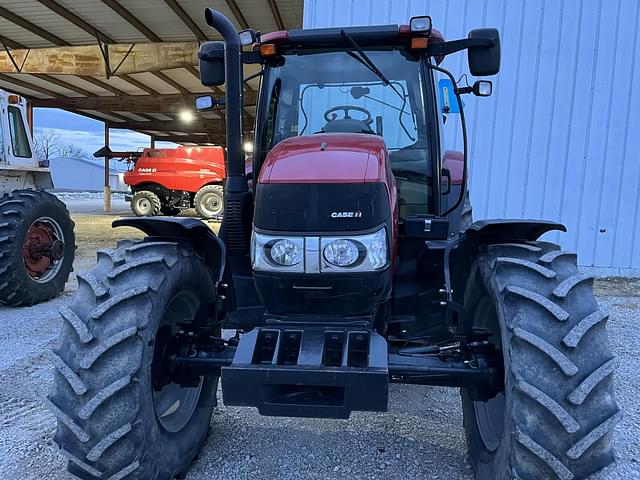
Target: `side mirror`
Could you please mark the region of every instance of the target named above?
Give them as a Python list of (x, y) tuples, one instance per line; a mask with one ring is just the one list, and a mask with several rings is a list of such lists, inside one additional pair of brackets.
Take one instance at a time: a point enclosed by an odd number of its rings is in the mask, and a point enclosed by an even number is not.
[(501, 53), (500, 42), (500, 38), (498, 30), (494, 28), (473, 29), (469, 34), (469, 38), (486, 38), (493, 41), (492, 47), (468, 47), (468, 60), (470, 72), (473, 76), (483, 76), (494, 75), (498, 73), (500, 68)]
[(473, 85), (472, 89), (475, 96), (486, 97), (491, 96), (492, 92), (492, 82), (485, 80), (477, 80)]
[(257, 36), (256, 32), (252, 29), (245, 29), (247, 30), (240, 31), (238, 35), (242, 46), (248, 46), (254, 44), (257, 40)]
[(224, 42), (216, 41), (211, 41), (201, 44), (198, 56), (200, 63), (200, 75), (201, 83), (206, 86), (219, 86), (225, 83), (225, 63), (224, 59), (225, 49)]
[(474, 82), (473, 86), (460, 87), (457, 90), (459, 94), (464, 94), (473, 93), (475, 96), (486, 97), (490, 96), (492, 93), (492, 82), (487, 80), (479, 80)]
[(214, 102), (213, 97), (208, 95), (204, 96), (200, 96), (195, 98), (195, 107), (196, 111), (204, 111), (212, 109), (214, 106)]

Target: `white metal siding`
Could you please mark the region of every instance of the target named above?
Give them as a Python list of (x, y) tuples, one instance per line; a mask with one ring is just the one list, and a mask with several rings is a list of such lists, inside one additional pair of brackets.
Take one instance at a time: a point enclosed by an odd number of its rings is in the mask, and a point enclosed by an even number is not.
[[(578, 253), (581, 265), (598, 267), (601, 273), (636, 275), (640, 273), (640, 91), (640, 38), (639, 34), (640, 1), (634, 0), (305, 0), (304, 28), (351, 25), (406, 23), (411, 16), (429, 14), (433, 19), (434, 27), (442, 31), (447, 39), (465, 38), (469, 30), (485, 26), (499, 28), (502, 40), (502, 66), (500, 74), (494, 78), (494, 95), (486, 100), (465, 96), (469, 135), (472, 200), (476, 218), (506, 217), (517, 218), (541, 218), (559, 221), (567, 225), (569, 233), (548, 235), (550, 239)], [(466, 54), (457, 54), (444, 63), (458, 76), (467, 71)]]

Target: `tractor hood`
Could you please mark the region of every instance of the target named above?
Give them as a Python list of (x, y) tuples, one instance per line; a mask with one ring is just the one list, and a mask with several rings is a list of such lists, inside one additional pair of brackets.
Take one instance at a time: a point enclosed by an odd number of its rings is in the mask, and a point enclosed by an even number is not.
[(298, 137), (292, 137), (281, 142), (268, 154), (259, 176), (259, 183), (360, 183), (384, 181), (385, 165), (387, 154), (385, 144), (381, 137), (370, 134), (342, 133), (329, 133)]
[(373, 134), (331, 133), (292, 138), (282, 141), (270, 151), (261, 169), (257, 186), (254, 216), (254, 227), (270, 231), (308, 232), (333, 231), (338, 232), (361, 231), (378, 227), (390, 220), (392, 211), (390, 194), (393, 190), (393, 178), (388, 178), (388, 156), (384, 140)]

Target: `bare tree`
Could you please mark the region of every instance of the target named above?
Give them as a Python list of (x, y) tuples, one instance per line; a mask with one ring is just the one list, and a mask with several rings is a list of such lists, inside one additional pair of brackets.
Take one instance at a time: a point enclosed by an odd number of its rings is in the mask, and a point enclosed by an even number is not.
[(39, 160), (47, 160), (56, 155), (59, 149), (61, 140), (57, 131), (50, 129), (43, 129), (36, 132), (34, 136), (34, 144), (37, 156)]
[(88, 158), (89, 156), (87, 152), (77, 145), (73, 144), (63, 144), (60, 135), (56, 130), (50, 129), (41, 129), (34, 136), (34, 145), (38, 159), (43, 160), (48, 160), (55, 156), (71, 158)]
[(73, 144), (66, 144), (59, 149), (58, 154), (60, 157), (75, 158), (88, 158), (89, 154), (83, 149), (77, 145)]

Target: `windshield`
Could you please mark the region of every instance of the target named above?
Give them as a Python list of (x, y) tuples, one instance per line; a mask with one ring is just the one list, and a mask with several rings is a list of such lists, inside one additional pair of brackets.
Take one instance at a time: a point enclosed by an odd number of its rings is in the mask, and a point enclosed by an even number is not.
[[(267, 152), (280, 141), (291, 136), (308, 135), (325, 131), (338, 131), (343, 130), (353, 133), (374, 133), (383, 137), (390, 151), (404, 148), (418, 143), (420, 127), (424, 122), (422, 85), (418, 60), (396, 49), (382, 50), (368, 50), (366, 54), (391, 83), (387, 84), (358, 58), (358, 54), (351, 51), (343, 51), (284, 55), (279, 66), (271, 68), (269, 79), (271, 97), (269, 119), (263, 145)], [(329, 125), (333, 121), (338, 121), (346, 119), (355, 121)], [(353, 105), (354, 109), (341, 108)]]
[(382, 136), (390, 153), (391, 166), (397, 181), (401, 214), (426, 213), (429, 195), (430, 175), (427, 129), (425, 123), (425, 94), (419, 58), (401, 48), (365, 49), (366, 55), (380, 72), (383, 78), (365, 63), (356, 51), (315, 51), (291, 52), (279, 58), (279, 64), (269, 69), (263, 94), (269, 98), (264, 126), (258, 154), (261, 159), (279, 142), (289, 137), (338, 132), (351, 133), (364, 133)]

